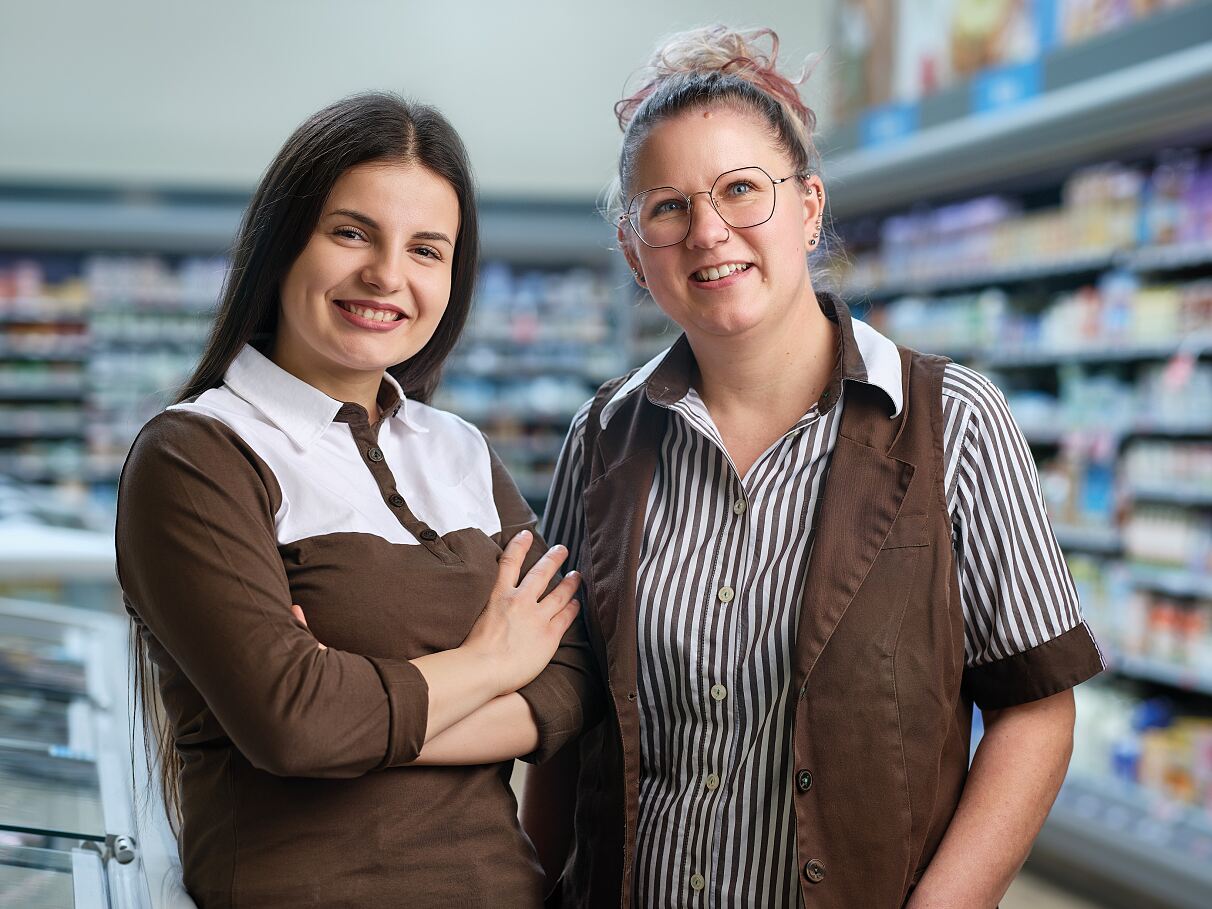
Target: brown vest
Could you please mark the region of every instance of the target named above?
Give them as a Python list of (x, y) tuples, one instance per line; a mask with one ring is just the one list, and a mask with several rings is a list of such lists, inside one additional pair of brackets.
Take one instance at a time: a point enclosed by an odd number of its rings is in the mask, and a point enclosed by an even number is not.
[[(961, 796), (968, 765), (972, 702), (964, 687), (964, 632), (943, 481), (942, 381), (946, 360), (901, 349), (904, 407), (890, 420), (888, 399), (876, 387), (849, 381), (837, 444), (815, 520), (816, 538), (798, 624), (792, 683), (797, 694), (793, 739), (795, 761), (792, 781), (801, 893), (811, 909), (895, 909), (902, 906), (939, 845)], [(600, 413), (624, 379), (603, 385), (592, 406), (585, 431), (586, 619), (592, 644), (608, 679), (609, 716), (581, 739), (575, 846), (564, 877), (563, 906), (631, 907), (640, 773), (640, 722), (637, 705), (636, 576), (646, 504), (669, 414), (649, 401), (643, 388), (629, 395), (600, 432)]]

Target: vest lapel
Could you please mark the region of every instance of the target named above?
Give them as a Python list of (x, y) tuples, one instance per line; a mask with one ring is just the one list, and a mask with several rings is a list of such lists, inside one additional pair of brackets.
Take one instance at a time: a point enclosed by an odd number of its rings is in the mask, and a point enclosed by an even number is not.
[(846, 387), (841, 427), (814, 525), (815, 536), (798, 626), (795, 653), (794, 691), (801, 692), (811, 671), (867, 575), (900, 510), (914, 472), (914, 467), (886, 453), (906, 413), (894, 420), (888, 417), (886, 397), (866, 384), (852, 382)]
[(642, 387), (629, 395), (597, 437), (597, 446), (586, 456), (594, 458), (596, 475), (584, 491), (584, 504), (587, 524), (591, 594), (588, 606), (605, 652), (599, 652), (616, 693), (635, 691), (638, 676), (637, 653), (636, 579), (648, 496), (655, 473), (659, 446), (665, 431), (667, 413), (649, 402)]

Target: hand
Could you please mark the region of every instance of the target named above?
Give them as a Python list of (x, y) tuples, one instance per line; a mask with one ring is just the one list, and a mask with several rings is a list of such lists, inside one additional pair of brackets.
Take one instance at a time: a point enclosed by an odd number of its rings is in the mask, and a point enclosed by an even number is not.
[[(304, 614), (300, 606), (296, 604), (292, 604), (291, 611), (295, 618), (302, 624), (305, 629), (309, 630)], [(317, 644), (320, 650), (323, 651), (329, 649), (324, 645), (317, 641)]]
[(495, 664), (499, 694), (512, 693), (532, 680), (547, 666), (580, 608), (572, 598), (580, 583), (579, 573), (571, 572), (545, 597), (544, 592), (568, 555), (566, 547), (557, 546), (548, 551), (519, 582), (520, 572), (533, 537), (529, 531), (521, 531), (510, 540), (500, 558), (497, 582), (483, 611), (461, 646)]

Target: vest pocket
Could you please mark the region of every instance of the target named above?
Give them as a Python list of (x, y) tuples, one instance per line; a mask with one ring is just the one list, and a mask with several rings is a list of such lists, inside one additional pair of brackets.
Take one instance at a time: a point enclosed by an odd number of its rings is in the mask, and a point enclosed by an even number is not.
[(923, 513), (898, 516), (891, 529), (881, 548), (885, 550), (912, 547), (924, 547), (929, 545), (928, 532), (928, 514)]

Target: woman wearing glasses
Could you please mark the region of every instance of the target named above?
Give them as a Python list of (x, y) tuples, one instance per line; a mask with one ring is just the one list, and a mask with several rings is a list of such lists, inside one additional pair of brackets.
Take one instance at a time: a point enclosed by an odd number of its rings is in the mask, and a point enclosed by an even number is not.
[[(629, 375), (607, 383), (576, 417), (559, 463), (545, 522), (546, 538), (566, 544), (584, 576), (589, 637), (611, 692), (609, 716), (528, 783), (525, 820), (566, 906), (916, 907), (995, 906), (1028, 851), (1064, 776), (1072, 741), (1072, 687), (1103, 667), (1043, 510), (1031, 457), (995, 386), (971, 370), (900, 347), (851, 317), (843, 302), (814, 289), (810, 255), (821, 246), (825, 194), (812, 135), (814, 117), (776, 67), (777, 37), (715, 28), (679, 35), (656, 53), (642, 89), (616, 107), (624, 134), (618, 174), (618, 239), (637, 282), (684, 332), (671, 348)], [(973, 703), (982, 709), (987, 730), (968, 771)]]

